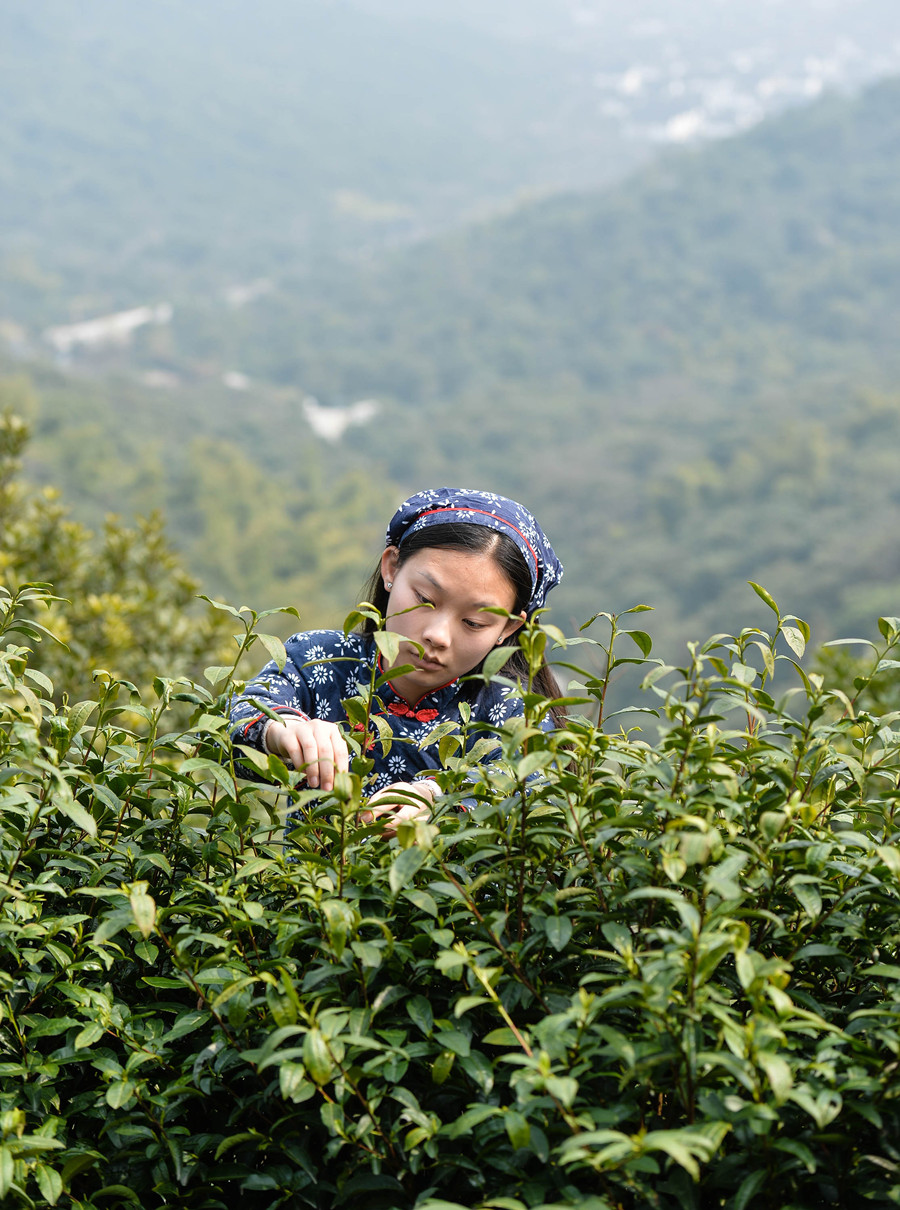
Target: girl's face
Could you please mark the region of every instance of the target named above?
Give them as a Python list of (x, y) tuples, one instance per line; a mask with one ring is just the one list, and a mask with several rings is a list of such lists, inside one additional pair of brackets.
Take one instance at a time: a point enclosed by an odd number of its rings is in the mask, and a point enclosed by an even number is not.
[(395, 690), (412, 706), (425, 694), (448, 683), (473, 670), (490, 650), (520, 627), (525, 617), (509, 619), (485, 611), (485, 607), (513, 610), (515, 593), (511, 582), (490, 555), (437, 547), (420, 549), (398, 567), (398, 548), (389, 546), (382, 557), (381, 572), (386, 586), (391, 582), (386, 629), (407, 637), (422, 646), (422, 655), (410, 643), (402, 643), (397, 665), (412, 664), (415, 670), (391, 680)]

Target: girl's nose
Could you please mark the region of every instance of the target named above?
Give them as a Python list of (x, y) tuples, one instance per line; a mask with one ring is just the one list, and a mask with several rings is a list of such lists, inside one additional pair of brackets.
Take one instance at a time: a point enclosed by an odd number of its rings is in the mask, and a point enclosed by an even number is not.
[(449, 646), (449, 620), (442, 610), (430, 610), (427, 619), (422, 631), (422, 637), (433, 646), (443, 648)]

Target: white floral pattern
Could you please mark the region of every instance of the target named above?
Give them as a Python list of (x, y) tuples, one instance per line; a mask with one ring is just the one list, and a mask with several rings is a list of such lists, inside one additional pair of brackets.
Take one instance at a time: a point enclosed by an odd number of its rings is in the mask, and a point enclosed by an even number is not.
[(335, 665), (327, 662), (328, 657), (322, 644), (314, 644), (307, 649), (307, 658), (309, 679), (313, 684), (324, 685), (335, 677)]
[(389, 772), (394, 779), (402, 779), (406, 777), (407, 773), (407, 766), (405, 758), (398, 754), (392, 752), (391, 756), (388, 759), (388, 768)]

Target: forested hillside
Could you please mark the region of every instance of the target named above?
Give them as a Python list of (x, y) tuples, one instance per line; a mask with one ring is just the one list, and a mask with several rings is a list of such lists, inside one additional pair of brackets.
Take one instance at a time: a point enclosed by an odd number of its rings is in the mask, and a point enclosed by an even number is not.
[[(894, 607), (900, 576), (894, 538), (900, 516), (894, 452), (900, 422), (894, 318), (900, 310), (900, 86), (894, 80), (850, 100), (830, 98), (719, 145), (669, 156), (609, 193), (578, 194), (524, 207), (500, 220), (403, 251), (373, 266), (303, 278), (237, 311), (211, 301), (178, 311), (169, 328), (146, 329), (128, 351), (61, 371), (32, 367), (38, 391), (30, 469), (39, 480), (61, 485), (84, 516), (164, 505), (173, 538), (211, 589), (261, 606), (297, 599), (308, 623), (341, 617), (386, 516), (402, 492), (441, 480), (496, 487), (526, 500), (544, 521), (568, 568), (557, 610), (564, 625), (641, 599), (657, 606), (657, 636), (667, 644), (745, 619), (755, 601), (743, 581), (765, 582), (787, 607), (813, 620), (815, 639), (854, 629)], [(300, 407), (310, 390), (328, 405), (377, 396), (378, 418), (329, 447), (311, 433)], [(135, 376), (157, 366), (169, 372), (168, 388), (147, 389)], [(227, 390), (217, 379), (228, 368), (249, 374), (248, 390)]]
[(107, 0), (5, 0), (0, 15), (0, 318), (39, 332), (40, 327), (164, 297), (177, 305), (190, 293), (219, 297), (288, 271), (303, 274), (335, 256), (356, 259), (536, 196), (609, 182), (668, 143), (727, 135), (829, 88), (845, 92), (900, 69), (900, 16), (889, 0), (795, 0), (779, 3), (644, 0), (638, 13), (614, 0), (491, 0), (267, 0), (263, 3), (151, 0), (134, 7)]
[(900, 84), (892, 80), (851, 101), (832, 98), (717, 145), (668, 157), (612, 191), (549, 200), (397, 257), (366, 272), (331, 273), (306, 293), (301, 283), (236, 315), (229, 345), (226, 328), (219, 337), (232, 362), (269, 379), (301, 383), (330, 399), (375, 390), (412, 402), (451, 396), (498, 381), (521, 383), (575, 381), (592, 390), (606, 390), (664, 374), (688, 372), (694, 380), (752, 390), (764, 378), (781, 382), (819, 369), (867, 372), (873, 358), (898, 357), (893, 322), (900, 293), (900, 170)]
[(37, 326), (128, 306), (155, 294), (177, 300), (188, 290), (218, 296), (236, 281), (313, 263), (319, 258), (421, 235), (459, 219), (460, 215), (527, 190), (606, 178), (629, 160), (608, 121), (585, 103), (575, 124), (569, 111), (582, 86), (558, 51), (410, 18), (400, 21), (321, 0), (268, 0), (264, 5), (156, 0), (136, 6), (101, 0), (72, 5), (63, 0), (10, 0), (0, 8), (0, 279), (0, 314)]

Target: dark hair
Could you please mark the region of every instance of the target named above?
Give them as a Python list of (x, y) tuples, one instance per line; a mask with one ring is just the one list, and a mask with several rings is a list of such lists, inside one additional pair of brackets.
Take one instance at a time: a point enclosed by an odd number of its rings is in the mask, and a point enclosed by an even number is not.
[[(447, 548), (475, 554), (490, 554), (515, 591), (511, 614), (520, 614), (525, 610), (532, 594), (532, 585), (530, 571), (521, 552), (513, 541), (503, 533), (481, 525), (458, 522), (449, 522), (444, 524), (428, 526), (406, 537), (398, 549), (398, 569), (418, 551), (430, 548)], [(387, 613), (389, 594), (383, 583), (380, 560), (365, 588), (366, 598), (384, 617)], [(534, 689), (549, 699), (562, 696), (558, 681), (544, 660), (532, 681)], [(518, 680), (522, 684), (527, 682), (529, 670), (524, 653), (517, 649), (501, 670), (502, 675)], [(366, 619), (359, 628), (362, 633), (371, 634), (378, 628), (372, 619)], [(562, 708), (552, 708), (554, 722), (560, 727), (565, 723)]]

